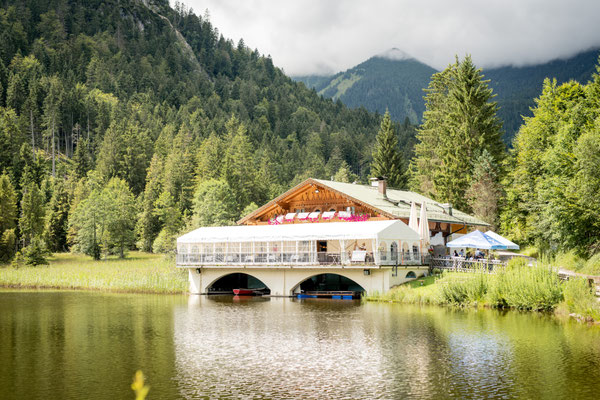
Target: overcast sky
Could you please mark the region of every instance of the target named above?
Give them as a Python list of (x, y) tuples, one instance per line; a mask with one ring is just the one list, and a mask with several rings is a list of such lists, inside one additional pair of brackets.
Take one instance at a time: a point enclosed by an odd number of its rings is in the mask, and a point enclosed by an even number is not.
[(208, 8), (211, 21), (225, 37), (237, 41), (242, 37), (247, 46), (273, 58), (274, 63), (289, 75), (333, 73), (350, 68), (374, 55), (395, 47), (438, 69), (442, 69), (453, 61), (454, 55), (472, 54), (475, 63), (481, 67), (533, 64), (570, 56), (593, 47), (600, 47), (600, 1), (592, 0), (336, 0), (182, 0), (198, 14), (203, 15)]

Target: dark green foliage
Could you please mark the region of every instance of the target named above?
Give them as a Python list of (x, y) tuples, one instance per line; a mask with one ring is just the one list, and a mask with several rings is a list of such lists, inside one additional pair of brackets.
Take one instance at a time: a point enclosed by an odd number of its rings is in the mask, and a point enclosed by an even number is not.
[(7, 174), (3, 173), (0, 177), (0, 262), (5, 262), (11, 259), (16, 247), (16, 236), (15, 231), (17, 220), (17, 194)]
[(234, 196), (234, 193), (225, 180), (217, 180), (211, 179), (200, 184), (197, 189), (194, 198), (194, 215), (190, 228), (196, 228), (204, 226), (210, 226), (233, 225), (238, 215), (237, 211), (238, 205)]
[[(359, 107), (363, 106), (369, 110), (382, 112), (389, 107), (393, 119), (401, 122), (406, 115), (413, 123), (421, 121), (425, 106), (422, 92), (427, 86), (432, 74), (437, 72), (432, 68), (415, 60), (392, 60), (379, 57), (374, 57), (350, 69), (331, 76), (300, 76), (294, 78), (320, 94), (340, 100), (349, 107)], [(490, 81), (490, 86), (498, 96), (494, 99), (498, 104), (498, 117), (503, 123), (504, 132), (503, 137), (504, 142), (508, 147), (523, 121), (523, 116), (532, 116), (531, 109), (534, 105), (534, 99), (539, 93), (545, 78), (556, 78), (559, 84), (571, 80), (583, 83), (588, 81), (592, 75), (598, 55), (598, 49), (583, 52), (567, 59), (553, 60), (543, 64), (519, 67), (509, 66), (486, 69), (486, 76)]]
[(15, 258), (14, 265), (18, 266), (23, 265), (31, 266), (44, 265), (48, 264), (47, 258), (46, 258), (49, 254), (49, 252), (44, 241), (39, 237), (35, 237), (32, 241), (19, 252)]
[(386, 111), (378, 133), (376, 139), (376, 143), (373, 152), (373, 162), (371, 166), (371, 172), (373, 176), (380, 177), (386, 177), (390, 186), (397, 188), (403, 188), (406, 183), (404, 161), (398, 150), (398, 140), (391, 121), (390, 113)]
[[(141, 249), (172, 250), (173, 237), (190, 221), (194, 210), (194, 194), (198, 185), (211, 179), (225, 180), (234, 201), (225, 222), (235, 221), (249, 203), (262, 204), (304, 176), (331, 177), (342, 166), (366, 181), (372, 141), (381, 117), (362, 110), (351, 110), (295, 83), (274, 66), (271, 59), (220, 36), (210, 22), (179, 5), (172, 9), (167, 1), (103, 0), (45, 2), (8, 0), (2, 3), (0, 14), (3, 41), (0, 45), (0, 108), (0, 149), (0, 166), (17, 185), (17, 198), (24, 198), (20, 228), (13, 231), (22, 247), (38, 236), (45, 238), (51, 250), (63, 249), (73, 244), (75, 249), (97, 257), (112, 252), (122, 252), (131, 245), (131, 236), (117, 241), (104, 220), (103, 192), (114, 177), (124, 180), (139, 204), (139, 215), (129, 218), (136, 226), (136, 242)], [(34, 228), (29, 221), (32, 211), (31, 184), (37, 186), (45, 221)], [(72, 221), (65, 233), (65, 219)]]
[(101, 186), (91, 181), (89, 183), (94, 187), (88, 197), (79, 203), (72, 213), (69, 224), (76, 233), (74, 244), (79, 251), (98, 259), (101, 253), (105, 255), (112, 254), (117, 254), (121, 257), (125, 257), (125, 251), (132, 246), (135, 238), (136, 206), (133, 196), (126, 182), (118, 178), (112, 178), (105, 186)]
[(420, 123), (424, 109), (423, 90), (436, 70), (412, 58), (399, 60), (376, 56), (348, 70), (329, 77), (296, 77), (296, 79), (305, 83), (307, 87), (314, 88), (320, 94), (335, 100), (339, 99), (347, 106), (353, 108), (364, 107), (370, 111), (384, 113), (388, 108), (392, 118), (397, 121), (404, 121), (407, 117), (413, 124)]
[(504, 149), (501, 140), (501, 125), (496, 116), (497, 104), (491, 101), (493, 96), (481, 72), (472, 62), (468, 55), (461, 63), (458, 59), (444, 71), (433, 75), (427, 94), (427, 110), (424, 115), (424, 121), (417, 135), (419, 142), (415, 147), (415, 157), (411, 165), (412, 179), (411, 185), (415, 190), (428, 194), (438, 201), (449, 202), (462, 210), (469, 211), (470, 207), (465, 195), (473, 178), (473, 160), (486, 151), (496, 165), (504, 158)]
[(44, 196), (38, 185), (32, 181), (23, 183), (22, 187), (21, 212), (19, 220), (19, 228), (21, 235), (21, 240), (25, 246), (29, 245), (33, 240), (41, 236), (44, 230), (45, 208)]
[(598, 194), (600, 187), (600, 140), (599, 105), (600, 70), (586, 86), (572, 81), (561, 85), (546, 79), (542, 93), (536, 102), (532, 117), (527, 119), (515, 138), (513, 156), (510, 161), (506, 187), (506, 203), (502, 216), (502, 227), (505, 232), (524, 243), (536, 244), (544, 249), (553, 252), (575, 249), (582, 255), (597, 253), (600, 249), (600, 205)]
[(65, 251), (67, 248), (67, 239), (68, 219), (70, 204), (69, 194), (65, 186), (65, 182), (60, 180), (53, 183), (52, 196), (47, 206), (46, 227), (46, 242), (50, 251)]

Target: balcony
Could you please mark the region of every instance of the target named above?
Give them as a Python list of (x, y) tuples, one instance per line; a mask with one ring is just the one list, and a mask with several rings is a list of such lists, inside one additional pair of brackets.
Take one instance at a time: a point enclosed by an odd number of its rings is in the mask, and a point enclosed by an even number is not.
[(371, 252), (361, 250), (345, 252), (281, 252), (275, 253), (253, 252), (238, 252), (224, 253), (220, 252), (204, 254), (194, 253), (177, 253), (176, 262), (178, 267), (234, 267), (259, 266), (263, 267), (324, 266), (392, 266), (425, 265), (429, 263), (429, 255), (416, 252), (408, 252), (404, 253), (379, 251)]

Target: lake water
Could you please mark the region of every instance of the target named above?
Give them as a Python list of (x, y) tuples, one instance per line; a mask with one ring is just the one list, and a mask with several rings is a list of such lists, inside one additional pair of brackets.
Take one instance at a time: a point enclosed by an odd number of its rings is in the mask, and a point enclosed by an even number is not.
[(111, 294), (90, 292), (2, 291), (0, 295), (0, 399), (134, 399), (130, 384), (136, 369), (144, 370), (150, 389), (149, 399), (209, 398), (290, 399), (326, 399), (473, 398), (584, 399), (597, 398), (600, 391), (600, 329), (571, 322), (560, 322), (549, 316), (512, 312), (483, 311), (366, 303), (348, 300), (287, 299)]

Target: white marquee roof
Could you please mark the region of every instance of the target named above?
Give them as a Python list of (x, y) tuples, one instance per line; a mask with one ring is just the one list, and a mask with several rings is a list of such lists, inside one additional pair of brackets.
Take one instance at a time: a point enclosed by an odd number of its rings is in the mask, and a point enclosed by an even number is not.
[(420, 241), (419, 234), (410, 228), (400, 220), (386, 220), (383, 221), (343, 222), (321, 223), (311, 223), (268, 225), (205, 227), (197, 229), (178, 238), (176, 243), (202, 243), (272, 241), (297, 241), (320, 240), (343, 240), (366, 239)]

